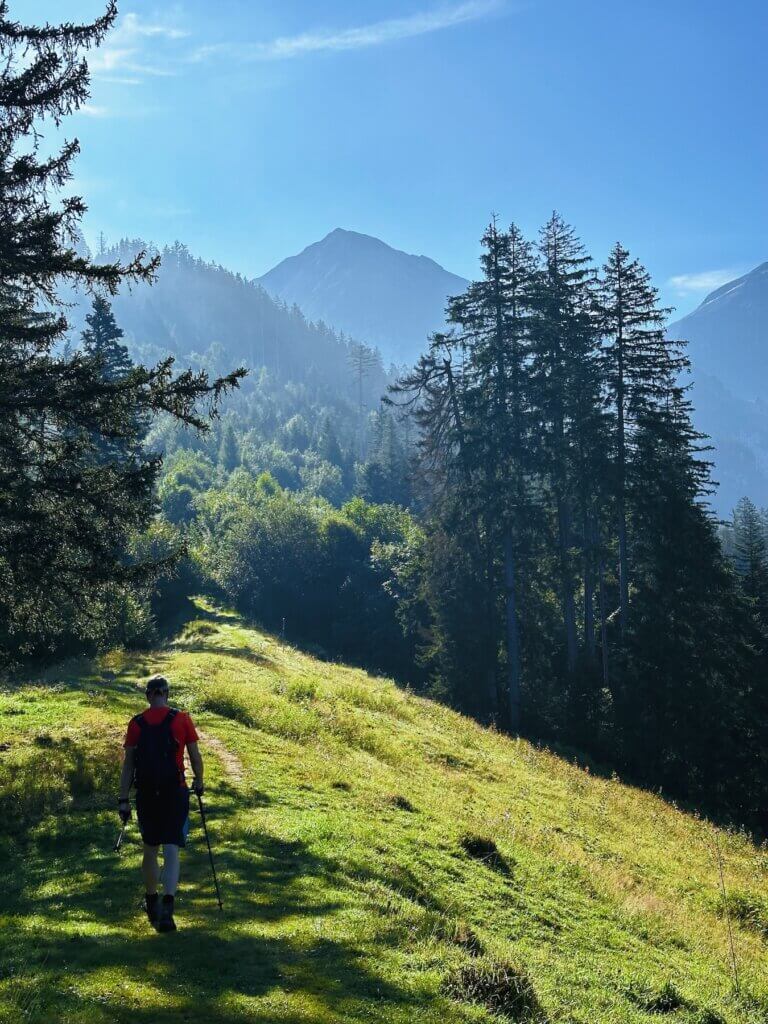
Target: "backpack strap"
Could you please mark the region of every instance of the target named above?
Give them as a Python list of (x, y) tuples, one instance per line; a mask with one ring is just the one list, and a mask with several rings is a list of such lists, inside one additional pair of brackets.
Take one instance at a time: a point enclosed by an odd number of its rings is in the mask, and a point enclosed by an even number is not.
[[(174, 719), (179, 713), (178, 709), (173, 708), (169, 708), (169, 712), (159, 725), (163, 726), (167, 725), (171, 725)], [(141, 730), (149, 727), (149, 724), (144, 716), (143, 712), (133, 717), (133, 720)]]
[(178, 742), (172, 734), (172, 726), (174, 720), (178, 714), (178, 709), (173, 708), (169, 708), (168, 714), (164, 717), (163, 721), (159, 723), (159, 727), (166, 731), (175, 744), (178, 746)]

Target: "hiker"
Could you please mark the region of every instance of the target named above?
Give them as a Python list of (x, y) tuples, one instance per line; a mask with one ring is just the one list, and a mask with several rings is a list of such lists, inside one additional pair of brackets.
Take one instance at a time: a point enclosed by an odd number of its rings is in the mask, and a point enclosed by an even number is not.
[[(145, 908), (150, 922), (161, 932), (175, 931), (176, 927), (173, 915), (174, 901), (180, 874), (180, 848), (184, 847), (189, 825), (189, 795), (184, 772), (184, 752), (186, 746), (194, 775), (193, 791), (201, 796), (204, 791), (202, 758), (198, 746), (198, 736), (190, 715), (168, 706), (169, 684), (163, 675), (154, 675), (147, 682), (145, 693), (150, 708), (130, 720), (124, 742), (125, 756), (121, 775), (118, 811), (123, 825), (131, 818), (130, 789), (135, 782), (137, 818), (144, 845), (142, 870), (145, 886)], [(158, 849), (163, 845), (163, 895), (161, 901), (158, 892), (160, 877)]]

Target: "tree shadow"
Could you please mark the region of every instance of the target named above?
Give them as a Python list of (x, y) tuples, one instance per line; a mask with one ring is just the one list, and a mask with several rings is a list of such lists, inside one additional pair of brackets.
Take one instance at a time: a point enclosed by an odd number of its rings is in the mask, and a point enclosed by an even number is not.
[(187, 653), (200, 653), (214, 655), (220, 655), (237, 658), (258, 666), (266, 667), (276, 673), (281, 673), (281, 668), (269, 657), (244, 647), (213, 643), (209, 643), (202, 639), (195, 638), (177, 640), (173, 643), (172, 650)]
[[(235, 1008), (273, 992), (303, 999), (296, 1021), (326, 1021), (342, 1010), (356, 1005), (365, 1019), (387, 1019), (383, 1006), (415, 1007), (424, 999), (381, 976), (364, 949), (339, 937), (330, 920), (345, 909), (344, 890), (347, 882), (334, 861), (317, 854), (303, 842), (236, 827), (227, 830), (227, 843), (220, 842), (221, 821), (211, 820), (211, 834), (225, 907), (223, 914), (216, 907), (203, 836), (198, 827), (184, 856), (182, 885), (176, 910), (181, 930), (171, 935), (158, 935), (141, 921), (138, 837), (131, 834), (121, 857), (111, 852), (116, 830), (106, 816), (81, 813), (50, 819), (27, 838), (15, 877), (0, 878), (4, 923), (0, 943), (0, 961), (14, 961), (14, 994), (20, 1012), (32, 1004), (39, 1021), (79, 1019), (86, 1002), (93, 1001), (93, 1021), (164, 1024), (183, 1020), (273, 1022), (268, 1012)], [(76, 983), (92, 976), (107, 979), (96, 997), (84, 996)], [(141, 985), (140, 1005), (120, 993)], [(50, 928), (29, 928), (28, 921), (48, 921)], [(280, 1014), (281, 1022), (290, 1024), (292, 1016)], [(316, 1016), (304, 1009), (305, 1003), (316, 1008)], [(232, 808), (221, 806), (223, 816)]]
[(676, 787), (670, 782), (666, 788), (660, 785), (650, 776), (607, 758), (600, 758), (568, 743), (550, 740), (538, 734), (529, 740), (540, 750), (554, 756), (591, 776), (650, 794), (663, 800), (681, 812), (697, 818), (718, 829), (740, 832), (756, 847), (765, 846), (768, 841), (768, 826), (764, 812), (755, 820), (755, 814), (730, 813), (726, 807), (715, 807), (702, 795), (683, 791), (681, 784)]

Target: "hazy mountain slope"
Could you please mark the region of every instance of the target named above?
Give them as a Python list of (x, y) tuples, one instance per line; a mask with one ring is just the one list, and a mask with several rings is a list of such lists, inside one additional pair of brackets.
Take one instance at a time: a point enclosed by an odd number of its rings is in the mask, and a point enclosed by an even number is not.
[(688, 339), (690, 355), (697, 372), (715, 375), (737, 396), (748, 399), (764, 398), (768, 379), (768, 261), (745, 275), (710, 293), (695, 311), (669, 326), (670, 337)]
[(261, 278), (260, 282), (269, 293), (289, 303), (296, 303), (310, 319), (319, 319), (361, 340), (379, 347), (386, 361), (412, 363), (424, 349), (428, 335), (443, 326), (446, 299), (465, 290), (467, 282), (427, 257), (411, 255), (392, 248), (376, 238), (337, 228), (323, 239), (282, 262)]
[[(469, 1024), (492, 1023), (648, 1024), (662, 1015), (681, 1024), (763, 1024), (768, 1014), (768, 913), (766, 856), (742, 835), (719, 833), (740, 974), (740, 997), (731, 992), (727, 933), (711, 826), (652, 795), (588, 773), (526, 742), (510, 739), (362, 672), (314, 660), (225, 613), (205, 606), (172, 647), (152, 655), (112, 655), (96, 666), (70, 664), (34, 681), (6, 686), (0, 698), (0, 1019), (48, 1024), (179, 1024), (190, 1020), (220, 1024)], [(112, 853), (120, 743), (127, 718), (143, 706), (140, 679), (160, 668), (173, 680), (175, 701), (191, 709), (204, 736), (211, 831), (225, 902), (223, 915), (216, 909), (199, 818), (194, 812), (174, 936), (151, 933), (140, 911), (140, 844), (132, 821), (121, 856)]]
[(686, 339), (692, 364), (694, 385), (691, 394), (696, 411), (697, 427), (711, 437), (713, 445), (714, 476), (721, 483), (713, 505), (722, 514), (727, 516), (740, 496), (748, 495), (761, 505), (768, 505), (768, 404), (765, 399), (768, 382), (768, 263), (764, 263), (749, 273), (715, 290), (689, 315), (669, 326), (669, 337)]
[[(170, 351), (183, 366), (193, 354), (217, 373), (240, 364), (250, 368), (266, 367), (281, 379), (304, 381), (311, 379), (336, 387), (351, 380), (347, 344), (329, 328), (309, 323), (299, 309), (290, 309), (272, 299), (261, 286), (223, 268), (196, 258), (179, 243), (162, 251), (162, 260), (156, 283), (125, 286), (113, 301), (114, 313), (133, 355), (150, 361)], [(139, 241), (125, 241), (101, 254), (99, 260), (129, 259), (145, 244)], [(73, 338), (77, 338), (90, 304), (86, 298), (80, 297), (70, 314)], [(379, 394), (387, 387), (383, 372), (371, 373), (367, 384)]]
[(701, 373), (697, 374), (694, 369), (695, 382), (690, 394), (695, 407), (695, 422), (698, 428), (710, 438), (714, 450), (707, 455), (714, 462), (712, 475), (719, 485), (713, 499), (713, 506), (721, 516), (729, 516), (740, 497), (749, 496), (761, 506), (768, 506), (768, 406), (765, 402), (737, 397), (716, 377)]

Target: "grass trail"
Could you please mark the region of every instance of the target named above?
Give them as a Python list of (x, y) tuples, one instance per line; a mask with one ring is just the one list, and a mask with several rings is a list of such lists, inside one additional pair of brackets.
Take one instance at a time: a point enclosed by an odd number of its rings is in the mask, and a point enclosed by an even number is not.
[[(768, 1023), (768, 854), (740, 835), (720, 832), (741, 982), (741, 995), (732, 993), (726, 926), (711, 827), (647, 793), (591, 775), (533, 746), (482, 729), (463, 717), (357, 670), (318, 662), (231, 616), (201, 604), (199, 616), (168, 649), (151, 656), (114, 654), (96, 664), (73, 664), (0, 692), (0, 1020), (55, 1024), (201, 1024), (313, 1024), (510, 1021), (630, 1024), (664, 1019), (692, 1024)], [(140, 684), (153, 671), (164, 671), (173, 683), (172, 701), (192, 712), (206, 739), (209, 823), (225, 905), (222, 915), (216, 905), (197, 813), (183, 863), (176, 935), (150, 932), (140, 912), (139, 844), (133, 822), (120, 857), (111, 852), (118, 828), (115, 802), (122, 735), (128, 718), (143, 707)]]

